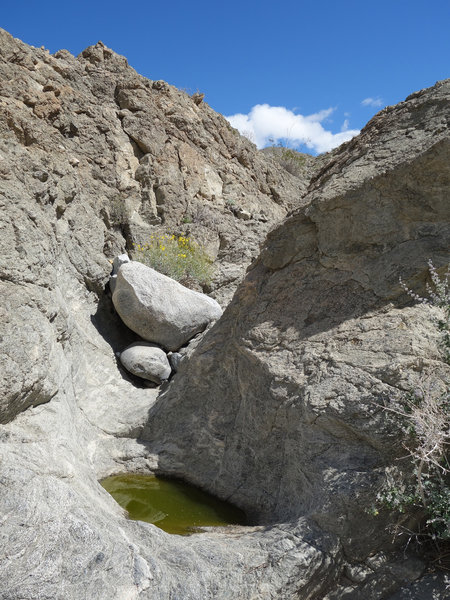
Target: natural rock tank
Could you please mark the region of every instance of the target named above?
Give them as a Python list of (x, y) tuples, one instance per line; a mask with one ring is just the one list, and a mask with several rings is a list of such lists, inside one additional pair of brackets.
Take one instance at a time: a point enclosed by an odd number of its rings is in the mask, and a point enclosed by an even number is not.
[(148, 475), (132, 474), (109, 476), (100, 483), (128, 513), (131, 519), (152, 523), (170, 534), (189, 535), (200, 531), (205, 527), (216, 527), (234, 524), (245, 524), (245, 514), (235, 507), (208, 494), (197, 488), (181, 481)]

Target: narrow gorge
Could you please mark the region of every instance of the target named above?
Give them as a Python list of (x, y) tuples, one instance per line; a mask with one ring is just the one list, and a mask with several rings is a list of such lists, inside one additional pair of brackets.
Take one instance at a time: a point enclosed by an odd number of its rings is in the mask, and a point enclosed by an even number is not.
[[(0, 29), (0, 291), (0, 600), (370, 600), (445, 599), (448, 590), (443, 571), (432, 572), (424, 556), (391, 532), (394, 525), (414, 528), (423, 516), (412, 510), (404, 515), (375, 503), (388, 475), (408, 483), (413, 476), (413, 463), (405, 459), (404, 424), (387, 408), (430, 375), (448, 390), (450, 365), (443, 359), (438, 307), (414, 301), (404, 288), (425, 297), (429, 259), (443, 278), (448, 267), (450, 242), (450, 80), (443, 81), (379, 112), (355, 138), (324, 156), (300, 156), (296, 169), (285, 169), (277, 152), (259, 151), (196, 93), (191, 96), (160, 80), (152, 81), (137, 74), (123, 58), (100, 42), (75, 57), (64, 49), (54, 53), (29, 46)], [(152, 339), (128, 321), (129, 295), (120, 309), (117, 289), (143, 270), (116, 257), (138, 258), (136, 249), (154, 237), (166, 235), (195, 240), (213, 260), (214, 271), (208, 282), (189, 282), (195, 293), (206, 294), (210, 315), (183, 337)], [(188, 482), (245, 511), (248, 523), (208, 528), (189, 536), (170, 534), (152, 524), (130, 519), (99, 482), (117, 474), (163, 475)], [(127, 371), (119, 359), (125, 348), (142, 340), (179, 354), (177, 365), (149, 381)], [(175, 289), (167, 287), (167, 305)]]

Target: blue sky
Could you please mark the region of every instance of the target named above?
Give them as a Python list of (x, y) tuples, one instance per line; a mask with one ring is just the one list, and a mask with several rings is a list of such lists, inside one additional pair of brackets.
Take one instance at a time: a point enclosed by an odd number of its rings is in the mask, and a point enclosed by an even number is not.
[(314, 153), (321, 152), (353, 135), (382, 107), (399, 102), (412, 92), (450, 76), (450, 0), (329, 0), (229, 1), (220, 3), (213, 0), (121, 2), (114, 0), (64, 0), (12, 0), (3, 2), (0, 11), (0, 26), (29, 44), (47, 47), (52, 53), (63, 47), (76, 54), (99, 40), (126, 57), (135, 70), (152, 79), (164, 79), (177, 87), (205, 92), (205, 102), (226, 116), (240, 115), (230, 120), (260, 146), (284, 138), (284, 142)]

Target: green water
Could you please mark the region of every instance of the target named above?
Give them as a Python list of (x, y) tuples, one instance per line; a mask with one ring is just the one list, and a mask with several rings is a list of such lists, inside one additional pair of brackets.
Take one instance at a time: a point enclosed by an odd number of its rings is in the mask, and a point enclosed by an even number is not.
[(131, 519), (149, 522), (172, 534), (189, 535), (206, 526), (222, 526), (230, 524), (245, 524), (245, 516), (243, 512), (235, 507), (212, 496), (194, 487), (180, 481), (144, 475), (128, 474), (109, 477), (99, 482), (128, 513)]

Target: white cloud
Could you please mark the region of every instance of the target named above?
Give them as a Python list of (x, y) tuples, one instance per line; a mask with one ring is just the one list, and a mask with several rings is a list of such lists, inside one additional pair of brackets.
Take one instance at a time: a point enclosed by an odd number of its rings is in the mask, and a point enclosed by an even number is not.
[(383, 100), (379, 97), (375, 98), (369, 97), (361, 101), (362, 106), (380, 107), (384, 105)]
[(335, 109), (336, 108), (327, 108), (329, 109), (324, 109), (318, 112), (305, 117), (306, 120), (312, 122), (321, 122), (328, 119), (328, 117), (332, 114)]
[(237, 114), (226, 117), (232, 126), (239, 130), (241, 134), (245, 135), (260, 148), (283, 139), (294, 147), (305, 145), (308, 149), (320, 153), (329, 151), (358, 134), (360, 130), (347, 130), (348, 123), (344, 122), (344, 129), (339, 133), (334, 134), (330, 131), (325, 129), (322, 124), (333, 112), (335, 108), (329, 108), (307, 116), (296, 114), (284, 107), (275, 107), (264, 103), (253, 107), (248, 114)]

